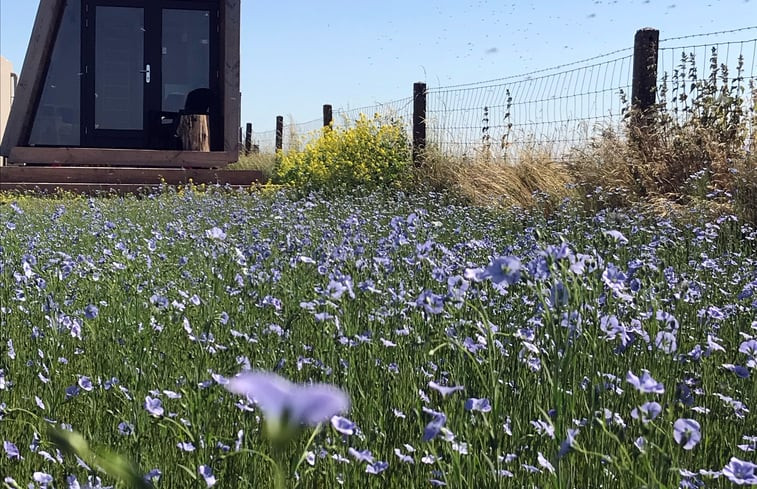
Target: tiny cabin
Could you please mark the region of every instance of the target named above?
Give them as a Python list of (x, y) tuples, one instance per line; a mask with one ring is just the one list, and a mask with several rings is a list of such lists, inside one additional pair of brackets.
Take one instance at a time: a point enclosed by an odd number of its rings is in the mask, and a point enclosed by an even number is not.
[(10, 164), (70, 166), (118, 166), (204, 168), (220, 168), (238, 159), (240, 114), (239, 59), (240, 0), (41, 0), (0, 151)]

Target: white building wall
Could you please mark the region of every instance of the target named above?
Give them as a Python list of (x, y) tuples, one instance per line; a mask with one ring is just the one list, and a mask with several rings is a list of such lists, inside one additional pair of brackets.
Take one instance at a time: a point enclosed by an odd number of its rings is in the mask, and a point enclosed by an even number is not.
[[(15, 94), (15, 74), (13, 74), (13, 68), (9, 60), (0, 56), (0, 141), (2, 139), (10, 112), (11, 103)], [(3, 159), (0, 157), (0, 165), (3, 165)]]

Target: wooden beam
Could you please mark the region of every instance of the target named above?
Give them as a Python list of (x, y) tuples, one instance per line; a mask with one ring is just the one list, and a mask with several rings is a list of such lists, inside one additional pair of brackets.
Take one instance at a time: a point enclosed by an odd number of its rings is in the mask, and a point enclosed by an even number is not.
[(14, 167), (0, 167), (0, 182), (8, 184), (24, 183), (29, 185), (39, 183), (74, 184), (74, 183), (85, 184), (150, 185), (165, 183), (169, 185), (187, 184), (190, 180), (195, 183), (218, 184), (225, 185), (246, 186), (252, 183), (262, 183), (264, 179), (262, 172), (258, 170), (215, 170), (203, 169), (151, 168), (71, 167), (18, 166)]
[(58, 30), (61, 21), (65, 0), (41, 0), (38, 9), (28, 49), (26, 54), (6, 128), (5, 134), (0, 145), (0, 156), (9, 156), (13, 147), (26, 144), (34, 120), (36, 104), (40, 97)]
[(237, 161), (240, 150), (238, 132), (241, 122), (240, 62), (240, 0), (224, 0), (222, 4), (221, 31), (224, 35), (222, 54), (222, 85), (224, 109), (224, 152), (237, 155), (233, 161)]
[(231, 161), (237, 161), (239, 154), (224, 152), (205, 152), (158, 150), (104, 149), (98, 148), (71, 148), (13, 147), (10, 152), (9, 163), (72, 165), (124, 166), (137, 167), (169, 167), (179, 168), (184, 167), (213, 168), (224, 167)]

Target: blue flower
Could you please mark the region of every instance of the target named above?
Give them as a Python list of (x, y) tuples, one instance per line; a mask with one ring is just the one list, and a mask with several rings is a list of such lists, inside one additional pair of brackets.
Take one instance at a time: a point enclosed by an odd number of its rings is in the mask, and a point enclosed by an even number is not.
[(727, 465), (723, 469), (722, 474), (732, 482), (738, 485), (757, 485), (757, 475), (755, 475), (755, 469), (757, 469), (757, 465), (748, 461), (743, 461), (735, 457), (732, 457)]
[(492, 408), (489, 400), (485, 398), (468, 398), (465, 403), (465, 410), (470, 411), (479, 411), (484, 413), (489, 412), (493, 409)]
[(464, 386), (443, 386), (433, 381), (428, 382), (428, 387), (435, 390), (440, 393), (444, 397), (450, 395), (456, 392), (464, 390)]
[(664, 393), (664, 385), (652, 378), (649, 372), (645, 370), (643, 372), (641, 378), (638, 377), (629, 370), (627, 373), (626, 380), (636, 388), (640, 393), (651, 393), (660, 394)]
[(447, 418), (443, 413), (424, 408), (425, 413), (432, 414), (433, 418), (427, 425), (424, 430), (424, 433), (422, 439), (427, 442), (431, 440), (437, 436), (446, 422)]
[(701, 428), (699, 423), (693, 419), (681, 418), (674, 423), (674, 439), (679, 445), (683, 445), (684, 450), (691, 450), (698, 444), (701, 439)]
[(203, 477), (207, 487), (209, 488), (216, 484), (216, 479), (212, 471), (211, 467), (206, 465), (202, 465), (198, 467), (198, 474)]
[(149, 396), (145, 397), (145, 402), (144, 406), (150, 415), (158, 417), (163, 416), (164, 412), (162, 401), (158, 398), (153, 398)]
[(331, 423), (335, 430), (344, 435), (353, 435), (356, 427), (355, 423), (346, 418), (339, 416), (333, 416), (331, 419)]
[(648, 423), (653, 420), (661, 413), (662, 409), (660, 404), (656, 402), (647, 402), (637, 408), (634, 408), (631, 412), (632, 418), (641, 420), (644, 424)]
[(268, 420), (285, 420), (295, 425), (306, 425), (315, 426), (330, 419), (335, 415), (345, 412), (349, 409), (349, 399), (346, 393), (336, 387), (324, 384), (302, 385), (296, 385), (273, 373), (256, 371), (246, 371), (229, 380), (226, 389), (233, 393), (247, 396), (254, 400)]
[(520, 280), (522, 265), (521, 261), (517, 257), (511, 256), (503, 256), (494, 260), (490, 266), (485, 269), (485, 276), (491, 280), (494, 284), (506, 286), (512, 286)]

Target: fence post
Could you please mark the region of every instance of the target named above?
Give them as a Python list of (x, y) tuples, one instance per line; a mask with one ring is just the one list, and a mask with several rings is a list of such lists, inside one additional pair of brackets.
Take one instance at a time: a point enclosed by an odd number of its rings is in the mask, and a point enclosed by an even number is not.
[(632, 107), (642, 114), (652, 108), (656, 102), (656, 95), (658, 64), (659, 30), (651, 28), (644, 28), (636, 32), (634, 46), (632, 93)]
[(418, 82), (414, 84), (413, 96), (414, 100), (413, 111), (413, 135), (412, 152), (413, 162), (416, 167), (420, 167), (423, 162), (425, 155), (427, 133), (426, 120), (427, 98), (427, 87), (425, 83)]
[(275, 147), (277, 151), (283, 150), (283, 116), (276, 116), (276, 124)]
[(324, 105), (323, 106), (323, 127), (331, 127), (331, 125), (333, 121), (333, 114), (332, 105), (326, 104)]
[[(643, 156), (646, 152), (650, 139), (654, 115), (653, 110), (656, 103), (659, 41), (659, 30), (652, 28), (644, 28), (636, 32), (634, 46), (633, 74), (631, 102), (632, 106), (629, 137), (630, 141)], [(642, 196), (647, 195), (647, 183), (642, 170), (635, 161), (630, 161), (630, 170), (635, 183), (638, 194)]]
[(248, 155), (250, 154), (252, 146), (252, 126), (251, 122), (246, 124), (245, 145), (245, 154)]

